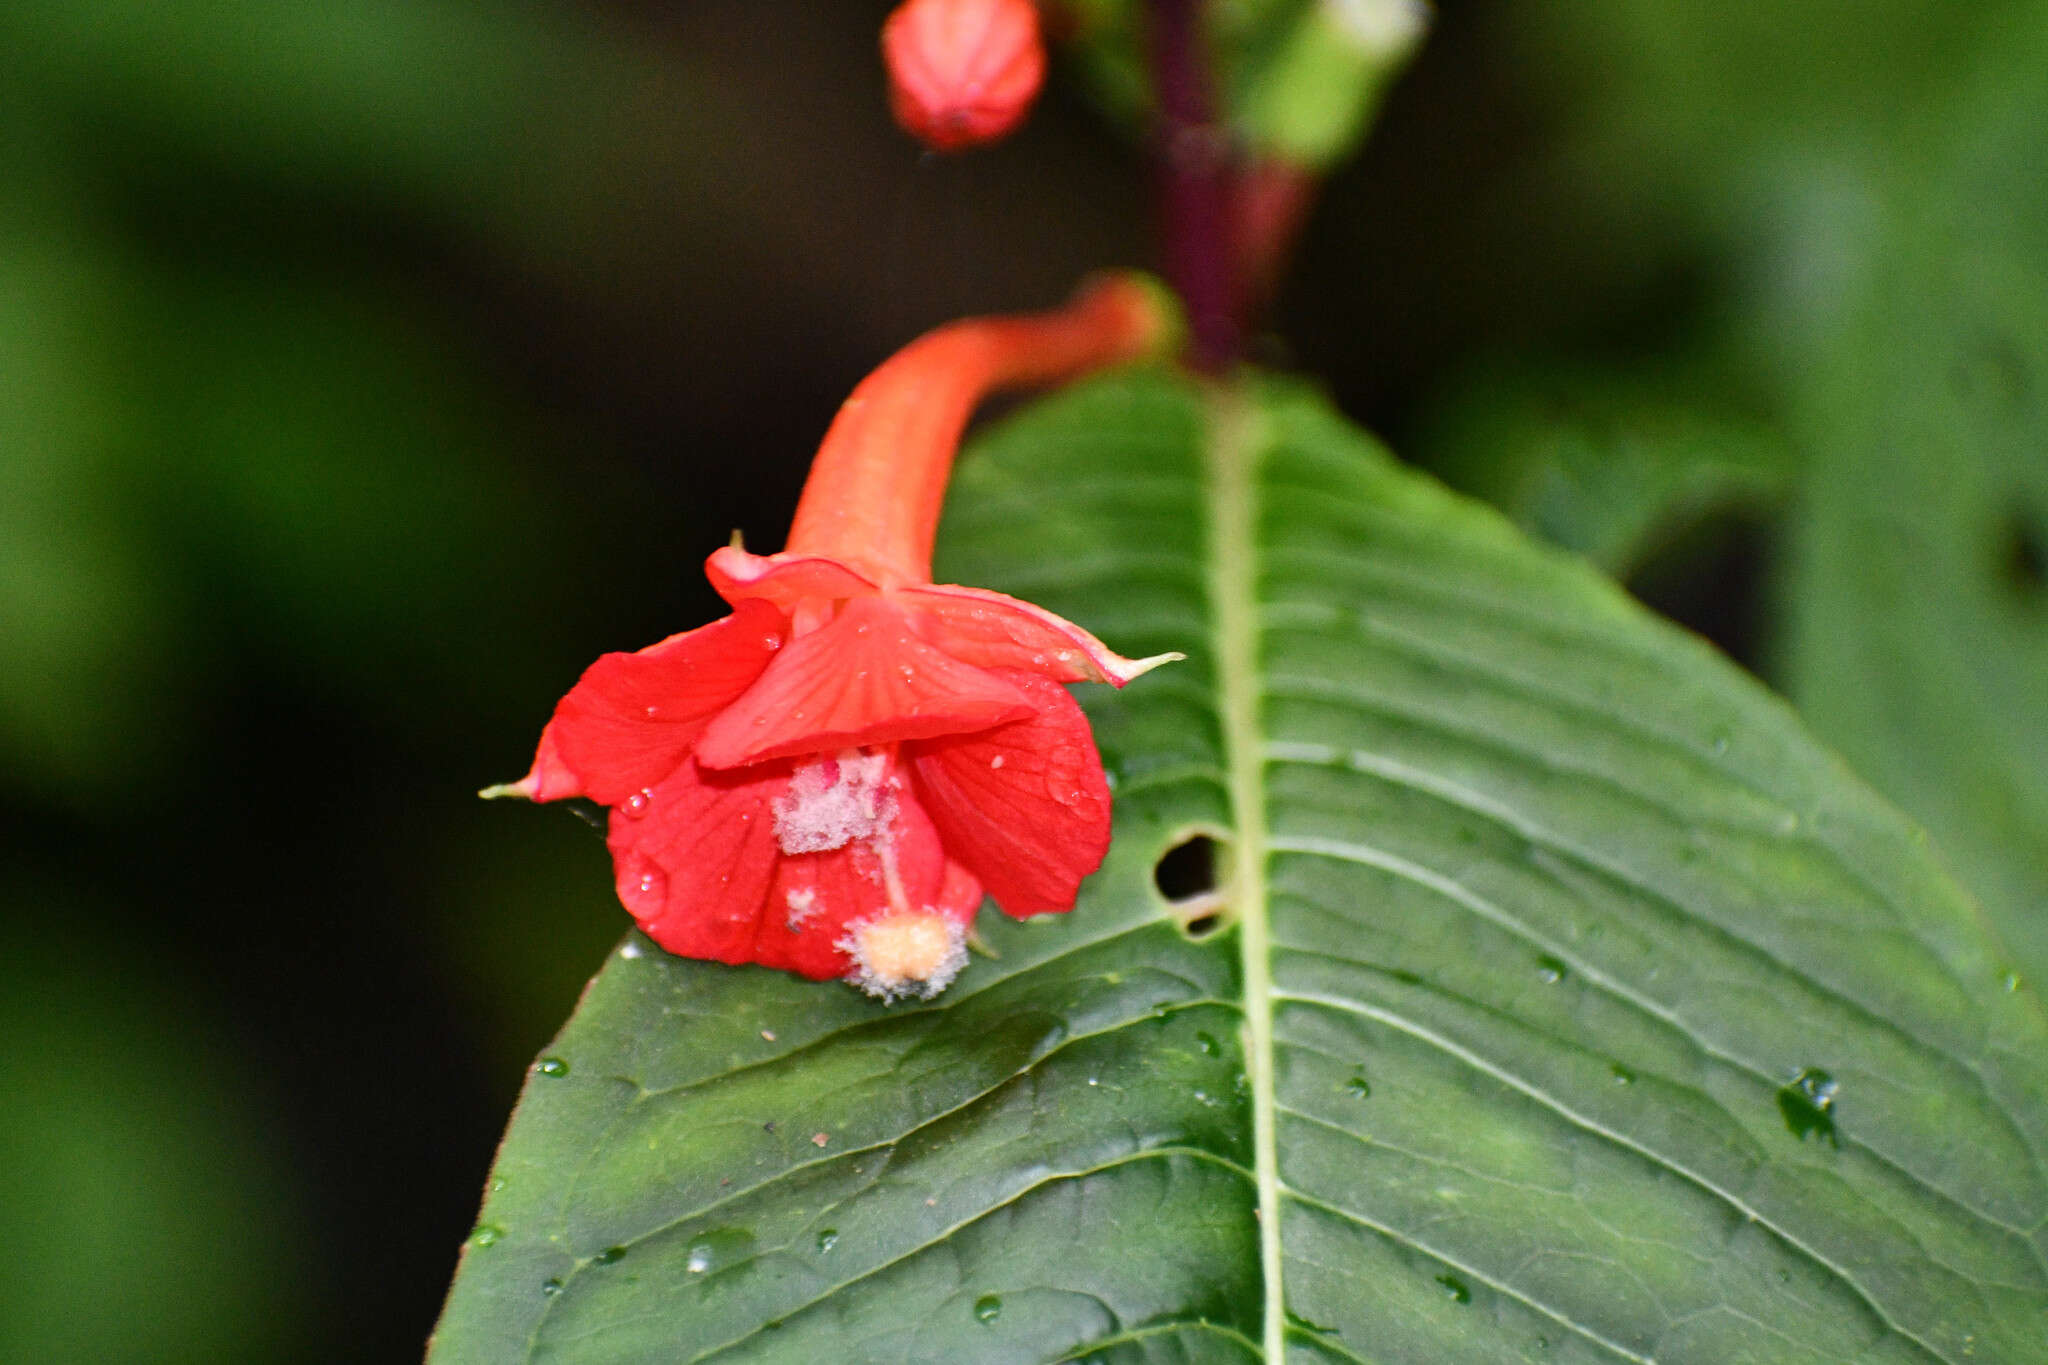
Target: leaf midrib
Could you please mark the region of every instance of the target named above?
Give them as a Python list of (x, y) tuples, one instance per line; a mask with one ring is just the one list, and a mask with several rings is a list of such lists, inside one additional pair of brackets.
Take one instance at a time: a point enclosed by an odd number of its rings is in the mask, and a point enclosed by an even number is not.
[(1227, 898), (1236, 919), (1244, 996), (1242, 1037), (1254, 1127), (1254, 1165), (1264, 1298), (1262, 1340), (1266, 1360), (1284, 1360), (1286, 1327), (1278, 1161), (1270, 931), (1266, 898), (1267, 826), (1264, 775), (1266, 741), (1260, 716), (1261, 696), (1258, 673), (1263, 654), (1256, 596), (1257, 458), (1265, 434), (1256, 410), (1239, 389), (1218, 386), (1210, 396), (1211, 427), (1207, 450), (1208, 587), (1212, 614), (1212, 647), (1233, 825)]

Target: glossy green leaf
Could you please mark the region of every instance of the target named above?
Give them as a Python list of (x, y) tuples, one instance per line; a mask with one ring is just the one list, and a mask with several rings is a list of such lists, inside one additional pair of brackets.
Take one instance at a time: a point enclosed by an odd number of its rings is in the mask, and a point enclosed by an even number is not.
[[(1654, 620), (1595, 573), (1394, 463), (1306, 392), (1255, 381), (1231, 391), (1142, 375), (1093, 384), (1027, 410), (968, 458), (949, 517), (943, 573), (1033, 596), (1135, 653), (1182, 647), (1190, 660), (1088, 703), (1117, 788), (1117, 842), (1071, 916), (986, 924), (991, 949), (934, 1003), (892, 1007), (769, 972), (676, 961), (629, 937), (529, 1079), (431, 1352), (432, 1361), (1300, 1361), (1948, 1362), (2041, 1360), (2048, 1323), (2048, 1024), (1917, 832), (1807, 738), (1790, 711), (1699, 643)], [(1162, 853), (1204, 833), (1222, 850), (1215, 892), (1170, 904), (1153, 882)]]

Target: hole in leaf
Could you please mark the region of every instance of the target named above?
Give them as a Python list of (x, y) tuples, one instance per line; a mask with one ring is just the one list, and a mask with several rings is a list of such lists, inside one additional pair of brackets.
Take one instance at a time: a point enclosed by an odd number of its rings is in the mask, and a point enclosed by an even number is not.
[(2043, 530), (2042, 519), (2030, 515), (2027, 508), (2013, 510), (2008, 517), (2001, 539), (1999, 568), (2003, 579), (2011, 591), (2025, 597), (2037, 597), (2048, 591), (2048, 533)]
[(1158, 891), (1170, 902), (1182, 902), (1215, 892), (1217, 884), (1216, 840), (1207, 835), (1197, 834), (1178, 843), (1162, 854), (1154, 868), (1153, 878)]
[(1199, 940), (1215, 935), (1233, 922), (1234, 915), (1219, 884), (1220, 839), (1216, 833), (1199, 830), (1183, 830), (1155, 862), (1153, 880), (1178, 928), (1191, 939)]

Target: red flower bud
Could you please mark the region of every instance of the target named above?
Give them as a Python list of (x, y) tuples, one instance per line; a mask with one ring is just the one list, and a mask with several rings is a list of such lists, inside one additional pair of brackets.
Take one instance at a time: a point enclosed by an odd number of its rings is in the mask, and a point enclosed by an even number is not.
[(1023, 121), (1043, 82), (1046, 56), (1033, 0), (907, 0), (886, 20), (881, 45), (890, 79), (892, 113), (903, 128), (935, 151), (958, 151), (1003, 138)]

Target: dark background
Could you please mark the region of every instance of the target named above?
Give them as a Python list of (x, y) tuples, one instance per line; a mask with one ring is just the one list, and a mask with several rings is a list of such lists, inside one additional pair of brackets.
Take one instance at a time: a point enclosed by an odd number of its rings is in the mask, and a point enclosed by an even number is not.
[[(641, 645), (715, 614), (698, 565), (737, 526), (757, 548), (778, 546), (810, 452), (843, 394), (893, 347), (952, 315), (1054, 303), (1091, 267), (1148, 262), (1149, 201), (1142, 163), (1061, 76), (1022, 136), (960, 161), (925, 158), (888, 123), (874, 41), (885, 3), (372, 0), (18, 0), (0, 7), (0, 1015), (0, 1217), (16, 1259), (0, 1309), (0, 1360), (45, 1363), (417, 1359), (521, 1078), (624, 923), (599, 839), (565, 812), (477, 802), (477, 787), (520, 775), (553, 701), (599, 651)], [(1473, 370), (1525, 357), (1658, 355), (1723, 307), (1744, 258), (1697, 155), (1740, 121), (1746, 144), (1797, 134), (1820, 146), (1923, 75), (1954, 22), (1897, 2), (1885, 61), (1833, 41), (1862, 24), (1836, 4), (1693, 59), (1644, 42), (1714, 32), (1716, 6), (1515, 2), (1452, 3), (1362, 155), (1332, 182), (1259, 354), (1322, 380), (1351, 415), (1407, 447)], [(1635, 572), (1643, 592), (1753, 662), (1773, 523), (1754, 511), (1704, 520)], [(1811, 47), (1790, 81), (1773, 36)]]

